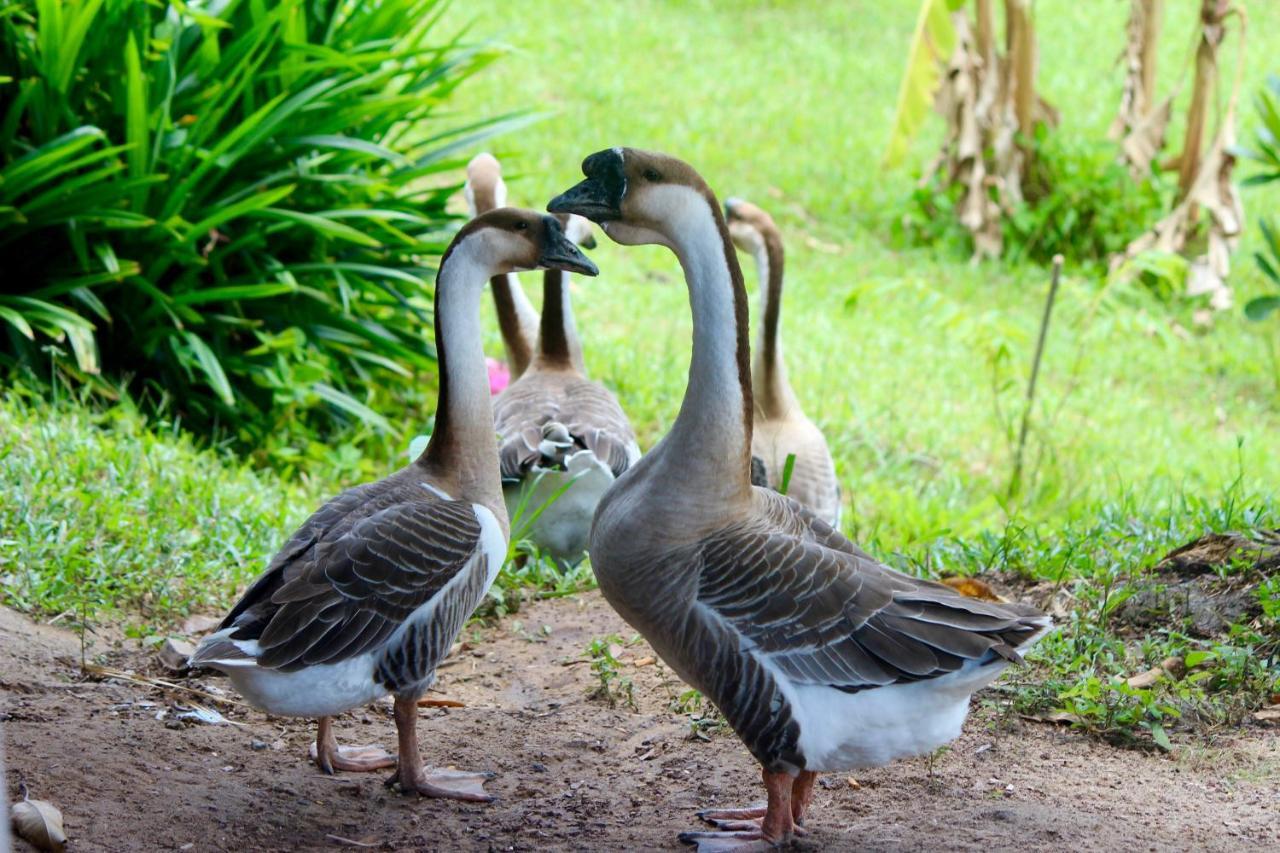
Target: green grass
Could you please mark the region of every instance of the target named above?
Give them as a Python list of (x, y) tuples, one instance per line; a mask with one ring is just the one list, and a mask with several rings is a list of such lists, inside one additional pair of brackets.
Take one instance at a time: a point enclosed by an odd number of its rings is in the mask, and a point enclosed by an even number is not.
[(290, 530), (308, 514), (318, 494), (305, 483), (284, 483), (269, 472), (254, 471), (215, 452), (196, 449), (185, 434), (148, 427), (139, 413), (123, 406), (100, 411), (87, 406), (29, 401), (20, 388), (10, 390), (0, 406), (0, 599), (5, 605), (64, 617), (72, 624), (120, 618), (144, 631), (175, 621), (193, 609), (229, 606), (236, 591), (260, 572)]
[[(1049, 275), (1031, 266), (970, 265), (951, 253), (894, 248), (891, 228), (937, 135), (936, 122), (918, 142), (906, 167), (886, 173), (879, 168), (916, 7), (914, 0), (864, 4), (639, 1), (590, 6), (530, 0), (514, 18), (500, 1), (482, 0), (453, 8), (457, 23), (472, 19), (509, 41), (513, 53), (461, 90), (464, 99), (502, 110), (523, 106), (557, 110), (554, 117), (498, 142), (515, 204), (541, 205), (579, 178), (578, 162), (591, 151), (618, 144), (665, 149), (694, 163), (721, 196), (740, 195), (768, 207), (783, 228), (789, 256), (782, 329), (790, 375), (806, 410), (825, 429), (849, 503), (849, 533), (894, 550), (1023, 522), (1054, 526), (1089, 518), (1097, 504), (1130, 490), (1156, 502), (1220, 493), (1244, 464), (1246, 492), (1280, 480), (1280, 456), (1272, 448), (1280, 427), (1275, 325), (1248, 324), (1238, 313), (1218, 317), (1212, 331), (1193, 331), (1190, 305), (1167, 306), (1134, 284), (1104, 289), (1099, 273), (1069, 267), (1048, 343), (1028, 457), (1031, 480), (1016, 507), (1005, 502), (1016, 424)], [(575, 286), (576, 307), (591, 372), (617, 390), (646, 447), (663, 434), (676, 414), (688, 367), (689, 313), (678, 267), (666, 249), (619, 247), (605, 240), (595, 254), (602, 276)], [(1103, 140), (1119, 96), (1118, 54), (1125, 11), (1124, 4), (1039, 3), (1042, 88), (1065, 115), (1061, 132)], [(1245, 100), (1280, 49), (1280, 30), (1272, 20), (1252, 21)], [(1161, 59), (1170, 81), (1186, 53), (1191, 10), (1170, 9)], [(1258, 238), (1250, 227), (1232, 279), (1243, 299), (1265, 288), (1248, 257)], [(1245, 202), (1256, 207), (1277, 196), (1250, 192)], [(1254, 120), (1246, 105), (1243, 138)]]

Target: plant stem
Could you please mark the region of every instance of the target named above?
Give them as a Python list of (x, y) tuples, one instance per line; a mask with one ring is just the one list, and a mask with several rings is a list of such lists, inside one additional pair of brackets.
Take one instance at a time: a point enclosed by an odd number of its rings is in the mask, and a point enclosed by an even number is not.
[(1040, 326), (1026, 397), (1026, 403), (1021, 423), (1016, 451), (1013, 471), (1008, 494), (1010, 499), (1020, 492), (1025, 448), (1038, 377), (1053, 307), (1060, 280), (1063, 263), (1063, 256), (1059, 254), (1053, 258), (1051, 282)]

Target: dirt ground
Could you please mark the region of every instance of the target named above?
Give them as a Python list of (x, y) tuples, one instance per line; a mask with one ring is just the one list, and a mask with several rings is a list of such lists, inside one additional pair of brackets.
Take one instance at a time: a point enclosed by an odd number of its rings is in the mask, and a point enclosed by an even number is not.
[[(383, 786), (384, 773), (323, 776), (305, 757), (314, 729), (310, 722), (270, 718), (248, 708), (214, 704), (237, 724), (210, 725), (176, 717), (192, 696), (123, 681), (78, 681), (79, 644), (74, 634), (0, 610), (0, 686), (11, 798), (21, 781), (63, 810), (71, 851), (369, 849), (392, 850), (612, 850), (679, 849), (676, 832), (696, 827), (699, 807), (745, 805), (763, 796), (754, 764), (730, 732), (695, 739), (688, 718), (669, 709), (682, 688), (661, 665), (635, 665), (651, 655), (644, 643), (624, 648), (622, 676), (633, 679), (637, 711), (588, 697), (595, 680), (583, 653), (593, 637), (633, 635), (597, 594), (535, 603), (493, 627), (467, 634), (468, 644), (442, 668), (437, 693), (466, 706), (422, 709), (421, 746), (429, 763), (495, 771), (493, 805), (462, 804), (398, 795)], [(1169, 756), (1113, 749), (1065, 729), (975, 710), (961, 739), (932, 763), (924, 758), (822, 780), (801, 850), (1070, 850), (1280, 849), (1280, 737), (1275, 729), (1249, 728), (1211, 746), (1188, 746)], [(389, 705), (380, 704), (340, 718), (339, 742), (395, 744)], [(117, 668), (159, 675), (154, 653), (119, 642), (105, 647), (106, 661)], [(228, 689), (225, 678), (182, 680), (182, 684)]]

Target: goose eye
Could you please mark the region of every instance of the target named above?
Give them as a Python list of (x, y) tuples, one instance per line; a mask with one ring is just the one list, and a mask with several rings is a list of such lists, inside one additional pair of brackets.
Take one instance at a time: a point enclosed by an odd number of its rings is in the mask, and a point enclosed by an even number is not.
[(514, 229), (518, 231), (523, 231), (528, 229), (528, 223), (523, 221), (519, 221), (514, 225)]
[(662, 176), (659, 172), (652, 168), (646, 168), (643, 172), (643, 177), (648, 181), (656, 183), (662, 180)]

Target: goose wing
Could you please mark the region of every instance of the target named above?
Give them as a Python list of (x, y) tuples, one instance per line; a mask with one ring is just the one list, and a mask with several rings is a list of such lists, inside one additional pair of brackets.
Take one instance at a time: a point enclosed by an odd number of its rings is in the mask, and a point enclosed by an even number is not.
[(795, 683), (829, 686), (850, 692), (889, 684), (933, 678), (993, 655), (1017, 660), (1017, 648), (1045, 626), (1045, 618), (1029, 607), (991, 603), (963, 598), (948, 587), (906, 576), (882, 566), (861, 552), (840, 550), (792, 533), (736, 530), (709, 538), (703, 543), (696, 603), (738, 639), (739, 647), (775, 666)]
[(318, 542), (301, 570), (289, 573), (269, 597), (273, 611), (256, 638), (251, 630), (233, 632), (230, 640), (257, 639), (259, 649), (257, 665), (289, 672), (310, 665), (333, 663), (368, 652), (386, 640), (416, 610), (442, 591), (455, 576), (470, 567), (480, 548), (481, 526), (473, 506), (463, 501), (418, 499), (393, 503), (358, 520), (345, 532)]
[(495, 428), (500, 438), (499, 448), (500, 470), (504, 481), (521, 480), (543, 457), (540, 446), (544, 438), (544, 428), (552, 424), (562, 424), (575, 444), (589, 451), (610, 468), (616, 478), (640, 457), (634, 431), (613, 394), (598, 384), (582, 378), (564, 380), (561, 376), (527, 375), (512, 385), (495, 400)]

